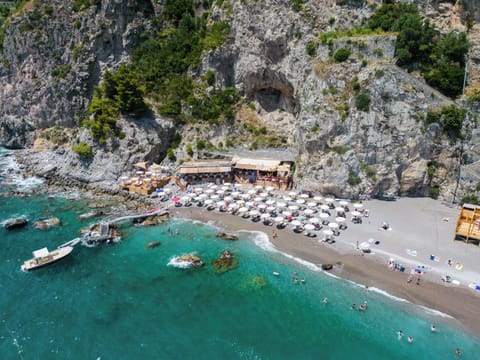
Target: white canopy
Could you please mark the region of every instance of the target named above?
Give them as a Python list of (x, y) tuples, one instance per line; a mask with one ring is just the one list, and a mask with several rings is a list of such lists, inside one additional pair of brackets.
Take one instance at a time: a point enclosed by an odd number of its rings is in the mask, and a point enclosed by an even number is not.
[(353, 206), (355, 209), (359, 209), (363, 208), (363, 204), (361, 203), (354, 203)]
[(344, 200), (340, 200), (342, 201), (339, 201), (339, 205), (343, 206), (347, 206), (348, 205), (348, 201)]
[(351, 215), (355, 217), (360, 216), (361, 216), (361, 213), (358, 211), (353, 211), (352, 210)]
[(273, 206), (268, 206), (266, 209), (267, 211), (272, 212), (276, 210), (277, 209)]
[(335, 221), (338, 223), (341, 223), (346, 221), (347, 220), (343, 217), (336, 217)]
[(321, 221), (317, 218), (311, 218), (310, 217), (309, 222), (313, 224), (317, 224)]
[(267, 200), (265, 203), (268, 205), (273, 205), (277, 202), (275, 200), (271, 199)]
[(305, 200), (303, 199), (300, 199), (296, 200), (296, 203), (299, 204), (304, 204), (305, 202)]
[(282, 208), (287, 206), (287, 204), (283, 202), (278, 202), (277, 205), (279, 208)]
[(263, 200), (263, 198), (259, 196), (255, 197), (253, 200), (256, 202), (262, 202)]
[(278, 223), (283, 222), (284, 220), (284, 218), (280, 216), (276, 217), (273, 219), (273, 220)]
[(318, 205), (316, 204), (318, 203), (314, 202), (311, 201), (306, 204), (308, 207), (315, 207)]
[(339, 227), (339, 226), (338, 224), (334, 222), (330, 222), (328, 225), (331, 229), (335, 229)]
[(335, 207), (335, 211), (338, 212), (343, 212), (346, 210), (342, 207)]
[(206, 201), (205, 199), (205, 204), (208, 205), (213, 204), (213, 200), (211, 199), (207, 199)]
[(310, 215), (314, 213), (314, 210), (310, 209), (305, 209), (304, 212), (306, 215)]
[(245, 201), (243, 200), (239, 200), (236, 202), (238, 205), (242, 205), (245, 204)]
[(328, 203), (333, 203), (334, 201), (334, 199), (332, 198), (325, 198), (325, 202)]
[(314, 195), (313, 200), (318, 202), (322, 200), (323, 198), (320, 196), (315, 196)]
[(252, 210), (249, 212), (250, 216), (258, 216), (259, 214), (260, 213), (256, 210)]
[(300, 194), (300, 197), (304, 199), (310, 198), (309, 197), (309, 195), (305, 193), (301, 193), (303, 194)]
[(322, 204), (321, 206), (320, 204), (320, 209), (324, 210), (328, 210), (329, 208), (329, 206), (324, 204)]
[(209, 197), (213, 200), (215, 200), (219, 199), (219, 196), (215, 194), (214, 194)]
[(245, 207), (241, 207), (239, 210), (239, 212), (244, 213), (242, 212), (247, 212), (249, 209)]
[(260, 209), (266, 209), (267, 207), (267, 205), (262, 203), (263, 204), (259, 204), (257, 207)]
[(265, 219), (270, 218), (270, 214), (266, 213), (262, 213), (260, 217), (263, 219)]
[(323, 229), (323, 234), (329, 236), (333, 235), (333, 234), (332, 230), (326, 229), (324, 231)]
[(301, 226), (302, 224), (302, 222), (298, 220), (293, 220), (291, 223), (292, 225), (297, 226)]
[(288, 205), (288, 209), (292, 211), (295, 211), (299, 209), (298, 206), (294, 205), (290, 205), (289, 207)]
[(315, 226), (311, 224), (306, 224), (304, 227), (305, 229), (310, 230), (314, 230), (315, 228)]
[(325, 219), (329, 217), (330, 216), (326, 213), (323, 212), (319, 214), (319, 217), (323, 219)]

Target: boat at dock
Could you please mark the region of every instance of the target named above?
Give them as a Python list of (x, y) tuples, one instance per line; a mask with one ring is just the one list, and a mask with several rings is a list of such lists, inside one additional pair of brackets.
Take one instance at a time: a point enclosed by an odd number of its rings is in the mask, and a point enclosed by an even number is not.
[(49, 265), (58, 261), (66, 257), (72, 252), (73, 248), (72, 246), (67, 246), (59, 248), (52, 251), (48, 251), (47, 247), (37, 250), (33, 251), (33, 258), (25, 261), (21, 268), (22, 271), (28, 271), (35, 270), (42, 267)]

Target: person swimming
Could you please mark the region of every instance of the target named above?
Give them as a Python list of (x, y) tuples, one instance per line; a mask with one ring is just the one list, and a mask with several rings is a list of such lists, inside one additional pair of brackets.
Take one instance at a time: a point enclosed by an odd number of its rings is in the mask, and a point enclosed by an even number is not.
[(322, 303), (327, 304), (328, 302), (328, 297), (327, 299), (326, 297), (322, 299)]
[(430, 327), (431, 332), (436, 332), (437, 330), (435, 326), (435, 325), (432, 324)]
[(407, 340), (409, 343), (413, 343), (414, 340), (412, 336), (409, 336), (407, 339)]
[(356, 309), (357, 308), (356, 303), (353, 303), (351, 307), (353, 308), (351, 309)]
[(400, 340), (403, 336), (403, 331), (401, 330), (400, 329), (397, 333), (398, 340)]

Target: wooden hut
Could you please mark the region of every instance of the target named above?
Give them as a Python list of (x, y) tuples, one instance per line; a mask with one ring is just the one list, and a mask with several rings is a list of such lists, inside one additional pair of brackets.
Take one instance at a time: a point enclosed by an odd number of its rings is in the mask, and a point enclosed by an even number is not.
[(226, 160), (203, 160), (199, 161), (192, 161), (183, 163), (177, 172), (177, 177), (185, 184), (195, 184), (208, 183), (210, 182), (219, 184), (232, 181), (232, 173), (231, 162)]
[(457, 221), (454, 240), (459, 240), (463, 241), (467, 243), (472, 242), (480, 246), (480, 206), (469, 204), (464, 204), (461, 210)]
[(276, 160), (270, 159), (258, 159), (234, 157), (232, 160), (233, 176), (236, 183), (247, 183), (273, 187), (285, 190), (290, 189), (292, 185), (292, 172), (293, 162), (291, 161)]

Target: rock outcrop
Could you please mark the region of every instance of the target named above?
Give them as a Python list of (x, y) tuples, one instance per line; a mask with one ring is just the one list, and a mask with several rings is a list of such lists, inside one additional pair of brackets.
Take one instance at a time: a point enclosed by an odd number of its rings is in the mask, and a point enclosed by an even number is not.
[[(297, 155), (296, 183), (301, 187), (342, 196), (402, 195), (427, 196), (435, 186), (442, 198), (452, 198), (459, 177), (461, 191), (470, 192), (480, 180), (475, 163), (480, 158), (475, 149), (478, 132), (470, 114), (465, 121), (463, 142), (454, 142), (442, 133), (438, 124), (425, 125), (423, 120), (429, 110), (454, 103), (428, 86), (414, 74), (405, 72), (395, 65), (395, 35), (338, 38), (327, 45), (320, 42), (320, 35), (330, 31), (343, 31), (359, 25), (372, 14), (379, 1), (305, 1), (301, 11), (294, 11), (289, 0), (240, 1), (226, 0), (214, 4), (209, 16), (212, 21), (223, 20), (230, 24), (231, 32), (226, 44), (205, 54), (198, 69), (192, 69), (191, 74), (198, 76), (209, 70), (215, 71), (215, 87), (234, 86), (250, 105), (238, 109), (237, 124), (249, 118), (284, 140), (280, 143)], [(31, 147), (44, 129), (56, 126), (68, 128), (66, 141), (59, 143), (52, 142), (21, 153), (30, 171), (48, 178), (58, 178), (77, 183), (90, 184), (114, 191), (117, 179), (131, 164), (141, 160), (160, 161), (165, 158), (168, 146), (176, 130), (172, 123), (153, 113), (140, 120), (124, 118), (118, 123), (126, 137), (100, 145), (93, 142), (88, 131), (79, 127), (93, 93), (106, 70), (115, 70), (128, 60), (142, 33), (151, 31), (152, 16), (160, 15), (163, 4), (146, 0), (102, 1), (81, 11), (73, 11), (72, 0), (52, 0), (49, 12), (44, 2), (30, 2), (23, 13), (15, 16), (6, 29), (0, 71), (0, 143), (13, 148)], [(467, 85), (473, 88), (480, 77), (475, 71), (480, 63), (479, 6), (475, 0), (456, 1), (416, 1), (421, 11), (444, 31), (469, 29), (472, 43), (469, 58), (470, 77)], [(177, 154), (184, 155), (188, 139), (194, 135), (216, 144), (238, 134), (235, 126), (229, 123), (203, 129), (187, 126)], [(82, 159), (70, 149), (81, 142), (93, 147), (93, 159)], [(348, 48), (351, 54), (345, 62), (335, 62), (331, 56), (340, 48)], [(360, 94), (364, 105), (358, 103)]]

